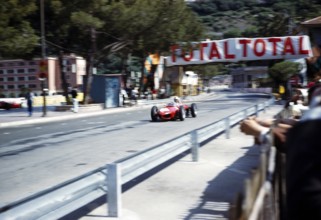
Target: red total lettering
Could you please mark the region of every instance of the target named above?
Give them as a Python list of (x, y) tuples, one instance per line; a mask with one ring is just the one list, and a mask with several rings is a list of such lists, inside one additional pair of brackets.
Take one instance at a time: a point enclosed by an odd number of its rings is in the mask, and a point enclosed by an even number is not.
[(190, 59), (193, 59), (193, 54), (194, 56), (193, 50), (194, 49), (190, 48), (190, 52), (188, 57), (186, 57), (185, 51), (186, 50), (182, 49), (182, 56), (183, 60), (187, 62), (192, 60)]
[(235, 58), (235, 54), (229, 54), (228, 47), (229, 49), (228, 45), (228, 41), (225, 41), (224, 44), (224, 49), (225, 59), (234, 59)]
[(204, 47), (207, 47), (208, 45), (208, 43), (201, 43), (200, 46), (200, 60), (204, 60)]
[[(266, 44), (264, 40), (262, 39), (256, 39), (256, 41), (254, 43), (254, 51), (253, 51), (255, 55), (259, 57), (264, 55), (266, 51)], [(259, 45), (260, 43), (262, 46), (262, 50), (260, 51), (258, 51)]]
[(176, 51), (178, 47), (178, 45), (173, 45), (170, 47), (171, 51), (171, 56), (172, 62), (176, 62)]
[(251, 39), (240, 39), (239, 42), (242, 46), (243, 44), (243, 51), (242, 49), (243, 53), (242, 52), (243, 56), (243, 57), (247, 57), (248, 56), (247, 51), (247, 45), (251, 43)]
[(210, 60), (215, 57), (218, 59), (221, 59), (221, 56), (217, 48), (217, 46), (215, 42), (212, 42), (211, 49), (210, 48), (209, 58)]
[(293, 55), (295, 54), (294, 49), (291, 38), (289, 37), (287, 37), (284, 42), (283, 56), (284, 55), (288, 53)]
[(268, 42), (272, 43), (272, 54), (273, 56), (277, 55), (277, 43), (282, 41), (281, 38), (270, 38), (269, 37)]
[(303, 47), (303, 36), (300, 36), (299, 39), (299, 53), (303, 55), (305, 54), (309, 54), (309, 50), (304, 50)]

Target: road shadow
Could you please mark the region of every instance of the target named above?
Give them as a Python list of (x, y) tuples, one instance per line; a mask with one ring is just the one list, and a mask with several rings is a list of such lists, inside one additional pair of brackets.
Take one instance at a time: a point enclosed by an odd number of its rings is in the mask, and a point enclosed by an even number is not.
[(198, 202), (193, 208), (189, 209), (189, 212), (181, 219), (188, 220), (196, 220), (203, 219), (201, 220), (218, 219), (229, 219), (230, 215), (230, 209), (232, 204), (243, 191), (244, 187), (244, 182), (246, 178), (250, 177), (251, 170), (257, 168), (259, 161), (259, 148), (251, 146), (247, 146), (242, 148), (248, 149), (246, 153), (235, 161), (228, 167), (221, 172), (218, 176), (209, 181), (207, 186), (204, 190)]

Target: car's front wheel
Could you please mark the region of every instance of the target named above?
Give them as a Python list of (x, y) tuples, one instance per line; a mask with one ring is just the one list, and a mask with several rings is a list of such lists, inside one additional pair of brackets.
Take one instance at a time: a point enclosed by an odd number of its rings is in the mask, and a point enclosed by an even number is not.
[(151, 117), (152, 121), (157, 121), (158, 119), (158, 108), (155, 106), (153, 106), (151, 110)]
[(184, 120), (186, 116), (185, 108), (182, 106), (180, 106), (179, 109), (179, 117), (180, 121), (184, 121)]
[(192, 103), (190, 109), (192, 117), (196, 117), (197, 115), (197, 105), (194, 103)]

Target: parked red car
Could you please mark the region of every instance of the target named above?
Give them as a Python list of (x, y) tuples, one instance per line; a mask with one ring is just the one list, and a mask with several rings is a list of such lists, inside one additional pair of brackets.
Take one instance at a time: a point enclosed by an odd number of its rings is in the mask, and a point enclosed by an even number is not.
[(0, 109), (10, 110), (12, 108), (22, 108), (23, 102), (26, 100), (23, 98), (0, 98)]
[(196, 117), (197, 115), (197, 107), (195, 103), (193, 103), (189, 106), (184, 104), (179, 105), (173, 102), (171, 102), (160, 108), (156, 107), (158, 106), (153, 106), (151, 110), (151, 117), (152, 121), (157, 121), (161, 120), (163, 121), (176, 120), (178, 119), (183, 122), (187, 115), (188, 116)]

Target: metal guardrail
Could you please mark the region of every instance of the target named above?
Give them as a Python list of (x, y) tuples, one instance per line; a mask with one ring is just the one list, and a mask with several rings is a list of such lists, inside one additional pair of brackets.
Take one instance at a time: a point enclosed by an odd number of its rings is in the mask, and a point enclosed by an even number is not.
[(201, 143), (225, 131), (227, 139), (229, 135), (230, 128), (243, 119), (251, 115), (258, 114), (258, 112), (263, 110), (274, 102), (274, 97), (262, 103), (257, 104), (225, 118), (198, 129), (194, 130), (167, 142), (119, 160), (74, 179), (29, 197), (17, 202), (12, 203), (4, 207), (0, 208), (0, 219), (57, 219), (66, 215), (107, 194), (108, 215), (112, 217), (116, 217), (121, 215), (121, 186), (126, 183), (186, 151), (191, 150), (192, 158), (193, 161), (198, 161), (198, 150)]

